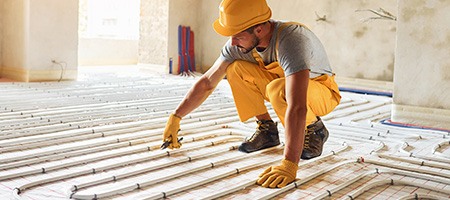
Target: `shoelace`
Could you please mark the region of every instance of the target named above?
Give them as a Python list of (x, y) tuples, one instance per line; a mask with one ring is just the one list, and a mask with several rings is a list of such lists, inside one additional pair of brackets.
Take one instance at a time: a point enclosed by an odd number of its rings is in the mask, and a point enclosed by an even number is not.
[(310, 148), (309, 146), (310, 136), (311, 132), (314, 132), (314, 127), (309, 127), (311, 128), (307, 128), (305, 135), (304, 149)]
[(260, 121), (256, 122), (258, 123), (258, 126), (256, 132), (252, 135), (250, 139), (248, 140), (247, 141), (251, 143), (256, 137), (258, 135), (262, 132), (260, 131), (267, 131), (269, 127), (269, 125), (267, 124), (262, 124), (264, 123)]

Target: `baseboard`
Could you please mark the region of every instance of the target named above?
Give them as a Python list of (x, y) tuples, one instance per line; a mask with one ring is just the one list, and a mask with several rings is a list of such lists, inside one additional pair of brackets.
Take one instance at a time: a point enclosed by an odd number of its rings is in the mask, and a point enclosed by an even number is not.
[(35, 82), (48, 81), (71, 80), (76, 80), (78, 76), (78, 70), (66, 70), (63, 72), (60, 70), (26, 70), (21, 68), (7, 67), (2, 67), (1, 73), (1, 77), (11, 79), (22, 82)]
[(450, 110), (433, 108), (413, 106), (401, 105), (393, 105), (391, 121), (401, 123), (418, 125), (421, 126), (445, 129), (450, 130)]

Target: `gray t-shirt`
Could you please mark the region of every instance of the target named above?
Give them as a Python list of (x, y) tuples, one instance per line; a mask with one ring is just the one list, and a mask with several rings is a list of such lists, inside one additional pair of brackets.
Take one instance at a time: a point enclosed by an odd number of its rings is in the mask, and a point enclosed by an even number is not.
[[(283, 69), (286, 77), (288, 76), (302, 70), (310, 69), (310, 78), (314, 78), (326, 74), (332, 77), (333, 73), (324, 48), (319, 39), (311, 31), (304, 27), (297, 25), (289, 25), (281, 30), (278, 40), (278, 58), (276, 58), (276, 40), (279, 27), (284, 23), (283, 21), (270, 20), (275, 26), (269, 45), (264, 51), (258, 52), (266, 65), (276, 61), (278, 61), (280, 65)], [(243, 60), (254, 63), (258, 63), (254, 58), (251, 52), (244, 54), (235, 46), (231, 46), (231, 38), (224, 46), (221, 51), (220, 58), (223, 61), (230, 63), (234, 62), (236, 60)]]

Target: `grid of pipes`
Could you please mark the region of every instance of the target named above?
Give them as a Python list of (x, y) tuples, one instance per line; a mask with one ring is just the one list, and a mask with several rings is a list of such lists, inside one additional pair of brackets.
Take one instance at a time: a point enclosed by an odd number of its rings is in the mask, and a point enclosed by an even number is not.
[[(300, 162), (296, 181), (281, 189), (268, 189), (255, 185), (258, 174), (269, 166), (279, 163), (282, 158), (283, 145), (250, 154), (242, 153), (236, 150), (237, 145), (254, 132), (256, 125), (253, 119), (243, 123), (239, 122), (230, 91), (225, 80), (203, 105), (182, 120), (180, 136), (184, 137), (182, 149), (176, 150), (160, 150), (162, 132), (169, 114), (177, 105), (196, 79), (192, 77), (129, 75), (109, 73), (86, 73), (76, 82), (8, 83), (0, 83), (0, 152), (0, 199), (181, 199), (404, 199), (415, 199), (420, 198), (443, 199), (450, 198), (450, 177), (449, 132), (425, 130), (387, 126), (378, 122), (390, 116), (392, 99), (388, 97), (356, 94), (343, 92), (342, 102), (333, 112), (322, 118), (331, 133), (321, 157)], [(279, 122), (280, 135), (283, 142), (284, 131)], [(267, 103), (271, 116), (277, 116)]]

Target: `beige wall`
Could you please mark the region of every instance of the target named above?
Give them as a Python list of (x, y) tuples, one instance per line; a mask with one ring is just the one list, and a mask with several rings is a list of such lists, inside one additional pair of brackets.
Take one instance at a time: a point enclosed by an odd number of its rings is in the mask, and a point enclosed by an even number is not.
[(161, 71), (165, 71), (168, 65), (168, 39), (169, 7), (169, 0), (141, 0), (141, 9), (140, 30), (139, 51), (138, 60), (139, 64), (144, 65), (148, 65), (153, 66), (156, 70)]
[(133, 65), (137, 64), (138, 60), (138, 40), (126, 40), (116, 39), (94, 38), (79, 38), (78, 55), (78, 65)]
[[(78, 15), (78, 0), (72, 0), (60, 1), (58, 0), (3, 0), (3, 37), (2, 50), (3, 68), (2, 73), (4, 78), (9, 78), (21, 81), (34, 81), (53, 80), (66, 79), (76, 79), (77, 75), (77, 53), (78, 33), (77, 29)], [(52, 60), (61, 63), (61, 65), (52, 63)]]
[(2, 51), (3, 34), (3, 13), (5, 12), (4, 9), (4, 0), (0, 0), (0, 79), (2, 76), (2, 67), (3, 69), (2, 55), (3, 49)]
[(450, 129), (450, 44), (450, 25), (448, 19), (450, 19), (450, 1), (434, 0), (399, 0), (399, 9), (396, 56), (394, 82), (394, 101), (395, 105), (392, 115), (392, 119), (399, 122), (419, 124)]
[[(397, 2), (390, 0), (369, 1), (355, 0), (338, 1), (332, 0), (319, 1), (301, 0), (292, 0), (285, 3), (275, 0), (269, 0), (268, 2), (273, 11), (273, 18), (277, 19), (297, 21), (306, 25), (316, 34), (325, 46), (332, 67), (338, 76), (392, 81), (393, 76), (396, 22), (392, 20), (375, 20), (363, 23), (362, 18), (377, 16), (369, 12), (355, 12), (356, 10), (365, 9), (375, 9), (382, 8), (396, 15), (397, 11)], [(326, 16), (326, 21), (317, 21), (316, 11), (319, 16)]]
[(26, 43), (25, 39), (28, 35), (26, 33), (28, 29), (26, 26), (26, 9), (28, 5), (26, 0), (2, 0), (2, 19), (3, 23), (2, 46), (2, 77), (11, 78), (16, 72), (14, 71), (22, 71), (26, 70)]
[[(355, 10), (362, 9), (376, 9), (381, 7), (396, 16), (397, 10), (397, 2), (390, 0), (371, 1), (351, 0), (339, 2), (332, 0), (319, 1), (301, 0), (286, 0), (282, 1), (272, 0), (268, 0), (268, 4), (273, 9), (273, 19), (296, 21), (305, 24), (314, 31), (323, 43), (326, 49), (333, 68), (339, 76), (392, 81), (393, 75), (396, 22), (391, 20), (376, 20), (364, 22), (360, 19), (368, 17), (374, 17), (375, 15), (369, 12), (355, 12)], [(196, 52), (199, 62), (205, 69), (212, 65), (219, 54), (221, 48), (228, 38), (219, 35), (212, 29), (212, 24), (218, 16), (218, 8), (220, 4), (221, 0), (203, 0), (192, 4), (201, 9), (200, 16), (197, 20), (200, 25), (196, 38), (196, 42), (200, 47), (200, 52)], [(321, 16), (326, 15), (326, 21), (316, 21), (316, 12)]]

